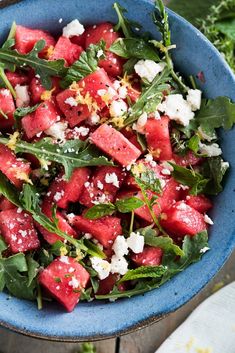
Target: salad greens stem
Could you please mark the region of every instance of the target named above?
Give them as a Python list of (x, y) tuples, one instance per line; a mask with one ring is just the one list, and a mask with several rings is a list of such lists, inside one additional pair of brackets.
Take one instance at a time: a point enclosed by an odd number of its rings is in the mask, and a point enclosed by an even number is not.
[(37, 299), (36, 297), (37, 301), (37, 304), (38, 310), (42, 310), (43, 306), (42, 297), (42, 293), (41, 288), (38, 282), (37, 285)]
[(134, 219), (135, 215), (133, 210), (131, 213), (131, 218), (130, 222), (129, 233), (132, 233), (133, 231)]
[(12, 25), (9, 32), (7, 39), (7, 41), (11, 39), (14, 39), (15, 38), (16, 30), (16, 22), (14, 21), (13, 20)]
[(1, 65), (0, 67), (0, 77), (5, 85), (10, 91), (13, 97), (16, 99), (16, 93), (14, 89), (8, 79), (4, 71), (4, 69)]

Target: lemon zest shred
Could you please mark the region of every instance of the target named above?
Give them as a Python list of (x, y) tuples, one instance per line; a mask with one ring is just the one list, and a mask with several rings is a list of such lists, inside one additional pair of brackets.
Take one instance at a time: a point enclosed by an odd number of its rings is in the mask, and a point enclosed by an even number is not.
[(140, 176), (140, 174), (146, 171), (146, 168), (144, 164), (143, 163), (139, 163), (139, 164), (133, 166), (131, 170), (134, 175), (138, 177)]
[(60, 249), (60, 256), (66, 256), (68, 253), (68, 251), (66, 247), (64, 246), (63, 245)]
[(17, 131), (14, 132), (14, 133), (9, 136), (9, 140), (7, 144), (6, 145), (7, 147), (13, 151), (15, 150), (18, 137), (20, 136), (20, 133)]
[(53, 92), (54, 92), (56, 88), (54, 87), (50, 90), (46, 90), (42, 93), (40, 98), (42, 99), (40, 100), (47, 101), (45, 100), (50, 100)]
[(115, 117), (111, 119), (110, 122), (114, 123), (115, 126), (119, 128), (125, 127), (124, 126), (124, 117)]
[(55, 47), (54, 49), (54, 46), (51, 45), (47, 48), (45, 56), (47, 60), (48, 59), (53, 55)]
[(33, 185), (33, 183), (31, 179), (29, 178), (28, 174), (19, 170), (17, 170), (16, 173), (16, 178), (20, 180), (25, 181), (27, 183), (31, 185)]
[(52, 164), (51, 163), (50, 161), (46, 161), (45, 159), (38, 158), (40, 164), (42, 169), (47, 170), (48, 170), (48, 166)]

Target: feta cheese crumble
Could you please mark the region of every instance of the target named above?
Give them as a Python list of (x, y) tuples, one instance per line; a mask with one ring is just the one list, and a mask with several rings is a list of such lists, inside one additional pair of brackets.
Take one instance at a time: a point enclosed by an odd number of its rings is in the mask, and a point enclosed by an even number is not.
[(68, 285), (72, 287), (73, 289), (77, 289), (80, 285), (80, 283), (76, 278), (75, 276), (72, 276), (71, 280), (68, 282)]
[(199, 143), (199, 148), (201, 153), (207, 155), (209, 157), (214, 157), (218, 156), (222, 154), (222, 150), (221, 149), (217, 143), (212, 143), (211, 145), (207, 145), (202, 143)]
[(78, 105), (78, 102), (74, 99), (76, 98), (71, 97), (67, 97), (69, 98), (66, 98), (64, 102), (72, 107), (74, 107)]
[(109, 262), (105, 260), (101, 259), (97, 257), (91, 257), (90, 259), (92, 266), (97, 273), (100, 280), (102, 280), (109, 276), (110, 270), (111, 270), (111, 266)]
[(140, 233), (138, 232), (131, 232), (130, 236), (127, 239), (127, 244), (130, 249), (135, 253), (137, 254), (143, 252), (144, 246), (144, 236), (140, 235)]
[(189, 89), (188, 92), (186, 99), (189, 104), (190, 104), (192, 112), (200, 109), (201, 103), (201, 98), (202, 92), (200, 90), (196, 89)]
[(56, 122), (58, 123), (54, 123), (51, 127), (46, 130), (45, 131), (45, 132), (47, 135), (52, 137), (56, 139), (56, 140), (63, 141), (65, 140), (65, 132), (68, 126), (68, 123), (66, 122)]
[(73, 36), (78, 36), (82, 34), (85, 30), (84, 26), (80, 23), (78, 19), (75, 19), (66, 25), (63, 29), (63, 36), (69, 38)]
[(211, 249), (208, 247), (203, 247), (200, 251), (200, 253), (204, 254), (206, 252)]
[(117, 255), (113, 255), (111, 261), (111, 273), (118, 273), (122, 275), (124, 275), (128, 270), (128, 264), (127, 260), (123, 257), (118, 257)]
[(210, 217), (206, 214), (204, 216), (204, 220), (207, 224), (211, 225), (215, 224), (214, 223)]
[(181, 94), (171, 94), (173, 95), (168, 95), (162, 103), (158, 105), (158, 110), (159, 110), (169, 116), (169, 118), (184, 126), (187, 126), (192, 119), (194, 118), (194, 114), (191, 109), (191, 105), (185, 100)]
[(123, 100), (119, 99), (120, 100), (112, 101), (112, 102), (110, 106), (110, 113), (111, 117), (116, 118), (117, 118), (124, 115), (127, 112), (128, 108), (127, 104)]
[(124, 236), (119, 235), (115, 240), (115, 241), (112, 248), (115, 253), (116, 256), (120, 258), (121, 257), (128, 254), (128, 247), (127, 242)]
[(19, 107), (28, 106), (30, 102), (30, 98), (28, 90), (28, 86), (22, 86), (18, 84), (15, 86), (15, 90), (17, 99), (16, 98), (17, 107)]
[(105, 176), (105, 182), (108, 184), (112, 184), (116, 187), (118, 188), (119, 186), (119, 181), (117, 175), (114, 173), (107, 173)]
[(162, 62), (158, 63), (157, 63), (152, 60), (147, 60), (140, 60), (135, 64), (134, 68), (136, 73), (142, 78), (147, 79), (151, 83), (156, 76), (156, 75), (163, 71), (164, 68), (166, 64)]

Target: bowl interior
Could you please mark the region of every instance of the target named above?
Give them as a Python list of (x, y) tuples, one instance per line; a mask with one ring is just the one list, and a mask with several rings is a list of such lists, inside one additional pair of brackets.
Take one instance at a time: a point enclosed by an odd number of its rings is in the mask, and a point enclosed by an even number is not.
[[(231, 169), (227, 179), (224, 191), (215, 200), (215, 205), (211, 215), (214, 220), (214, 225), (210, 232), (210, 245), (212, 250), (205, 254), (201, 262), (195, 264), (160, 288), (144, 295), (111, 303), (94, 301), (90, 303), (80, 303), (73, 313), (67, 314), (56, 303), (46, 304), (42, 311), (38, 311), (35, 304), (14, 298), (7, 300), (8, 296), (4, 293), (0, 293), (0, 324), (23, 333), (39, 337), (58, 340), (90, 340), (110, 337), (141, 326), (170, 312), (175, 310), (191, 298), (207, 283), (223, 264), (233, 249), (235, 244), (234, 238), (235, 220), (234, 214), (235, 206), (235, 158), (235, 146), (234, 131), (220, 133), (225, 160), (230, 161)], [(235, 100), (235, 81), (231, 71), (220, 55), (201, 33), (180, 17), (169, 11), (172, 36), (172, 42), (178, 46), (173, 55), (177, 69), (185, 75), (196, 74), (202, 70), (205, 77), (205, 83), (197, 82), (207, 98), (222, 95), (228, 96)], [(113, 0), (98, 0), (94, 1), (74, 0), (59, 1), (55, 0), (26, 0), (0, 11), (0, 25), (1, 41), (5, 38), (13, 20), (20, 24), (36, 28), (43, 28), (58, 34), (65, 24), (77, 17), (84, 24), (96, 23), (106, 21), (116, 22), (116, 16), (112, 8)], [(155, 38), (160, 37), (152, 23), (151, 16), (153, 5), (151, 1), (145, 0), (120, 0), (121, 5), (128, 9), (128, 16), (132, 19), (141, 23), (146, 31), (150, 31)], [(59, 18), (63, 18), (63, 22), (59, 23)]]

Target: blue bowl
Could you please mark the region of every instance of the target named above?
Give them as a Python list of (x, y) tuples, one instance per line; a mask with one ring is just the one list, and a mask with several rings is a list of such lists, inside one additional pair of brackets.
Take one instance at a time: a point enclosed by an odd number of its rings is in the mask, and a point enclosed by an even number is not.
[[(0, 293), (0, 324), (15, 331), (36, 337), (61, 341), (75, 341), (103, 339), (126, 333), (160, 319), (169, 313), (174, 311), (185, 303), (201, 290), (216, 273), (230, 255), (235, 246), (235, 157), (235, 138), (234, 131), (221, 132), (221, 141), (225, 159), (230, 162), (231, 169), (226, 181), (225, 189), (215, 200), (215, 205), (211, 215), (215, 222), (210, 232), (210, 251), (204, 255), (202, 261), (193, 265), (160, 288), (139, 296), (110, 303), (94, 301), (89, 303), (80, 303), (72, 313), (65, 313), (61, 307), (55, 303), (47, 303), (42, 311), (38, 311), (35, 303), (14, 298), (8, 300), (8, 294)], [(230, 69), (219, 53), (204, 36), (184, 19), (169, 11), (170, 22), (172, 34), (172, 42), (176, 44), (177, 48), (174, 52), (174, 59), (177, 69), (186, 76), (204, 71), (205, 83), (197, 82), (206, 97), (227, 96), (235, 100), (235, 79)], [(19, 24), (37, 28), (43, 28), (58, 34), (64, 25), (77, 17), (83, 24), (96, 23), (109, 20), (116, 23), (116, 16), (112, 8), (113, 0), (97, 0), (93, 1), (75, 0), (26, 0), (0, 11), (0, 31), (3, 41), (14, 19)], [(129, 10), (129, 17), (143, 25), (145, 30), (149, 31), (156, 37), (160, 37), (153, 24), (150, 15), (153, 10), (153, 2), (146, 0), (120, 0), (121, 4)], [(63, 22), (58, 21), (62, 16)]]

